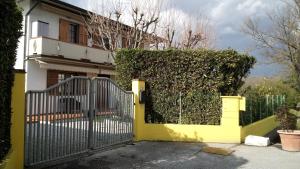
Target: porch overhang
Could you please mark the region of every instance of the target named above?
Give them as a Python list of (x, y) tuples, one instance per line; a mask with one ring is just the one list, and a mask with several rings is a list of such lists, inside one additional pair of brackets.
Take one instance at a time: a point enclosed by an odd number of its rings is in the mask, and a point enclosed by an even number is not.
[(111, 64), (107, 63), (99, 63), (91, 62), (83, 60), (68, 59), (66, 58), (55, 56), (37, 55), (33, 55), (35, 56), (30, 56), (29, 55), (28, 60), (33, 60), (37, 62), (39, 64), (40, 68), (45, 69), (58, 70), (65, 71), (80, 72), (87, 73), (102, 74), (111, 75), (115, 75), (115, 66)]

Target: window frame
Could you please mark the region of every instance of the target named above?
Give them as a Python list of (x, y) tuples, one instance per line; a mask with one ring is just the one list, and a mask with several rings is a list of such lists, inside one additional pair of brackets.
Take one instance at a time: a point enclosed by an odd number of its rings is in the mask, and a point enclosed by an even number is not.
[(68, 26), (69, 26), (68, 28), (68, 32), (69, 36), (68, 37), (68, 41), (71, 43), (79, 44), (79, 24), (70, 22)]

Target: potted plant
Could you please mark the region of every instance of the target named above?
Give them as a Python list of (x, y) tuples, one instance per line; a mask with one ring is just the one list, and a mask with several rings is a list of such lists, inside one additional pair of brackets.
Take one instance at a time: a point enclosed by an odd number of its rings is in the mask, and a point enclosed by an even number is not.
[(280, 127), (281, 130), (276, 131), (279, 133), (282, 146), (282, 149), (288, 151), (300, 151), (300, 130), (296, 130), (297, 118), (297, 116), (289, 112), (289, 108), (286, 106), (279, 108), (276, 113), (276, 118), (279, 123)]

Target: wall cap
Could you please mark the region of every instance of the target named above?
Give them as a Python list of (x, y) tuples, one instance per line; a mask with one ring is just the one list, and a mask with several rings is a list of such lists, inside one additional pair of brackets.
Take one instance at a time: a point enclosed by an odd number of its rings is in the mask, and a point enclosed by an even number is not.
[(138, 79), (132, 79), (132, 81), (143, 81), (144, 83), (144, 80)]
[(24, 69), (14, 69), (13, 72), (16, 73), (26, 73)]
[(243, 97), (241, 96), (221, 96), (221, 98), (237, 98), (241, 99)]

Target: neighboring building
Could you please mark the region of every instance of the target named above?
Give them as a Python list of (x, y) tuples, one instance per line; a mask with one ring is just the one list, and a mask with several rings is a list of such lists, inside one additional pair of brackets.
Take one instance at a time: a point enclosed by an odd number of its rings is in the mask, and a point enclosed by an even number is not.
[(20, 38), (19, 46), (17, 52), (16, 69), (23, 69), (27, 72), (26, 77), (26, 90), (42, 90), (63, 80), (72, 76), (105, 77), (109, 77), (113, 78), (115, 74), (114, 67), (114, 61), (109, 52), (91, 44), (84, 26), (83, 16), (87, 13), (87, 11), (64, 2), (55, 0), (19, 0), (18, 5), (24, 9), (23, 14), (24, 18), (23, 25), (24, 25), (23, 30), (26, 40), (24, 40), (24, 36)]

